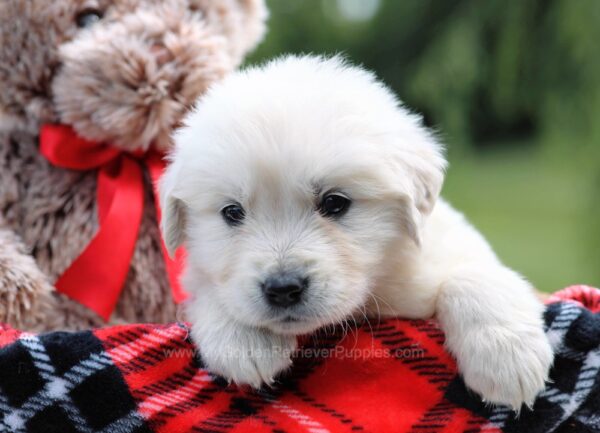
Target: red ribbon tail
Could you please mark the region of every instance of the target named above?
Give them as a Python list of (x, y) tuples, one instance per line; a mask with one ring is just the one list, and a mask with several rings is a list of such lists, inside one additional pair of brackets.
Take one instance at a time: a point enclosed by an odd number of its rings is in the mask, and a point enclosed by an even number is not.
[(107, 321), (115, 308), (124, 285), (134, 251), (143, 212), (143, 179), (141, 167), (136, 161), (128, 157), (123, 157), (118, 160), (120, 166), (115, 174), (111, 171), (111, 163), (100, 170), (98, 176), (98, 204), (101, 223), (97, 233), (83, 252), (64, 273), (56, 283), (56, 289), (94, 311)]

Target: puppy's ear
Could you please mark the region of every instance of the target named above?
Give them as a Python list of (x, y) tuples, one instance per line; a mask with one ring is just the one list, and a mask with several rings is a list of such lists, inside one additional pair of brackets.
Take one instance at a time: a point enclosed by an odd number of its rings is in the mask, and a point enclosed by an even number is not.
[(399, 214), (401, 223), (404, 230), (408, 237), (412, 239), (416, 246), (420, 247), (421, 244), (420, 227), (422, 219), (414, 204), (413, 199), (407, 194), (401, 194), (399, 202), (400, 206)]
[(399, 147), (398, 152), (391, 160), (397, 179), (397, 184), (401, 192), (400, 197), (402, 209), (401, 217), (406, 231), (416, 244), (420, 246), (420, 230), (424, 221), (433, 209), (441, 190), (447, 163), (443, 155), (441, 145), (436, 141), (435, 137), (419, 125), (419, 133), (413, 136), (410, 143), (403, 142)]
[(184, 242), (185, 236), (185, 230), (187, 218), (186, 213), (186, 208), (182, 200), (176, 197), (176, 192), (181, 170), (176, 162), (168, 167), (165, 173), (159, 182), (159, 191), (161, 211), (161, 219), (160, 226), (165, 245), (170, 256), (173, 257), (178, 247)]
[(414, 205), (420, 214), (424, 217), (430, 214), (439, 196), (443, 183), (445, 171), (447, 163), (441, 153), (441, 149), (437, 143), (432, 142), (429, 148), (423, 149), (415, 154), (412, 158), (413, 184), (413, 195)]

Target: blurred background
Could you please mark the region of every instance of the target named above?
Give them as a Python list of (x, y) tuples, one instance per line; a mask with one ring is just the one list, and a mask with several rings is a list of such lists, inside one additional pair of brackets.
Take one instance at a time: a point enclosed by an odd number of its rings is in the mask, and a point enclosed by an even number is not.
[(373, 70), (394, 89), (407, 105), (424, 116), (426, 124), (438, 131), (446, 145), (450, 165), (443, 195), (466, 215), (488, 238), (503, 261), (529, 278), (540, 290), (553, 291), (576, 282), (600, 286), (600, 0), (305, 0), (270, 0), (269, 34), (247, 63), (256, 63), (283, 53), (344, 53), (355, 62)]

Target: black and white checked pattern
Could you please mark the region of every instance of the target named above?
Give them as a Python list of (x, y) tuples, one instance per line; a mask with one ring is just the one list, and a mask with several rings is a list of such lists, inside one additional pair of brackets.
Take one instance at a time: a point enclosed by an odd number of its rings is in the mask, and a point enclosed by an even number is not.
[(462, 407), (466, 407), (490, 422), (482, 426), (481, 431), (502, 431), (508, 433), (546, 433), (550, 432), (573, 433), (600, 433), (600, 313), (594, 314), (575, 303), (566, 302), (549, 305), (545, 313), (546, 331), (555, 352), (555, 360), (546, 389), (538, 396), (532, 411), (524, 407), (518, 415), (505, 407), (488, 407), (466, 389), (461, 379), (454, 381), (446, 391), (446, 398)]
[[(77, 339), (73, 334), (55, 333), (40, 337), (24, 333), (16, 343), (0, 350), (0, 371), (8, 371), (11, 376), (2, 377), (0, 384), (0, 412), (4, 415), (0, 422), (0, 432), (21, 433), (29, 432), (92, 433), (140, 433), (149, 431), (138, 413), (125, 383), (100, 344), (88, 333), (79, 333), (81, 338)], [(68, 335), (71, 345), (81, 342), (81, 347), (74, 351), (61, 350), (62, 339)], [(23, 375), (27, 375), (27, 380), (21, 380)]]
[[(0, 348), (0, 433), (147, 433), (158, 430), (167, 432), (179, 429), (161, 430), (163, 424), (180, 414), (184, 419), (190, 410), (204, 411), (196, 423), (180, 431), (230, 431), (250, 416), (262, 421), (270, 431), (290, 431), (276, 429), (277, 423), (260, 412), (268, 406), (296, 422), (304, 432), (326, 430), (334, 432), (318, 414), (325, 413), (335, 418), (337, 425), (352, 431), (369, 431), (353, 419), (352, 408), (348, 406), (330, 407), (321, 403), (318, 397), (303, 393), (302, 384), (314, 370), (313, 360), (299, 360), (295, 374), (284, 380), (278, 391), (270, 390), (267, 394), (239, 395), (222, 384), (203, 387), (190, 379), (197, 376), (204, 384), (206, 373), (200, 373), (195, 362), (189, 365), (190, 388), (165, 389), (161, 387), (153, 392), (163, 379), (130, 389), (125, 381), (132, 384), (128, 375), (139, 375), (141, 371), (130, 369), (131, 365), (157, 366), (146, 355), (157, 356), (153, 349), (149, 352), (144, 336), (149, 333), (127, 330), (101, 334), (90, 332), (69, 333), (57, 332), (38, 336), (23, 334), (15, 341)], [(575, 303), (565, 302), (548, 305), (545, 315), (546, 332), (557, 355), (551, 374), (551, 382), (536, 401), (533, 410), (523, 408), (518, 416), (508, 409), (487, 406), (475, 395), (467, 389), (456, 371), (444, 371), (445, 364), (436, 367), (442, 372), (443, 383), (429, 373), (432, 361), (425, 351), (422, 364), (427, 378), (443, 392), (413, 427), (413, 431), (436, 433), (443, 430), (468, 411), (469, 415), (464, 432), (547, 433), (600, 433), (600, 313), (595, 314)], [(372, 335), (391, 344), (410, 344), (412, 340), (398, 330), (382, 326)], [(424, 332), (439, 344), (444, 344), (438, 330), (418, 323), (411, 325), (419, 332)], [(177, 358), (161, 358), (160, 362), (168, 369), (178, 364)], [(160, 406), (161, 411), (148, 412), (148, 402)], [(159, 418), (167, 405), (172, 418)], [(279, 397), (287, 392), (294, 398), (286, 402)], [(173, 393), (186, 397), (174, 404)], [(227, 396), (225, 400), (217, 405), (216, 396)], [(334, 347), (338, 339), (333, 339), (324, 345)], [(189, 368), (186, 362), (177, 368)], [(161, 348), (165, 340), (157, 342)], [(174, 375), (183, 374), (176, 369)], [(127, 338), (115, 338), (127, 334)], [(173, 381), (168, 386), (177, 386)]]

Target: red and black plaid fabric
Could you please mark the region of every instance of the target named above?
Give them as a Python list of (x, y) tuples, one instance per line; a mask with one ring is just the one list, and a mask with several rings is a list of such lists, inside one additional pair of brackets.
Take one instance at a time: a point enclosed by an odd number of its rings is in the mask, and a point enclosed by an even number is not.
[(313, 433), (354, 432), (472, 433), (479, 432), (574, 433), (600, 432), (600, 290), (577, 285), (555, 295), (545, 314), (547, 332), (557, 353), (551, 376), (553, 381), (539, 397), (532, 411), (524, 408), (518, 418), (506, 408), (487, 406), (465, 388), (453, 360), (444, 349), (442, 333), (433, 321), (388, 320), (364, 325), (356, 330), (321, 333), (306, 341), (295, 360), (293, 370), (279, 380), (276, 386), (258, 391), (237, 388), (203, 370), (201, 358), (190, 341), (186, 324), (120, 326), (92, 331), (72, 333), (57, 332), (35, 336), (0, 327), (0, 432), (88, 433), (201, 432)]

